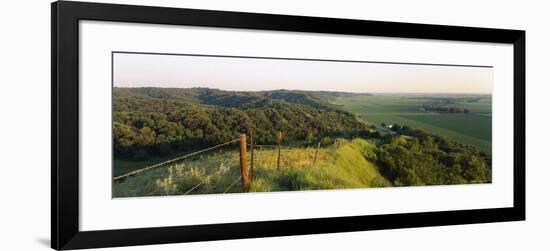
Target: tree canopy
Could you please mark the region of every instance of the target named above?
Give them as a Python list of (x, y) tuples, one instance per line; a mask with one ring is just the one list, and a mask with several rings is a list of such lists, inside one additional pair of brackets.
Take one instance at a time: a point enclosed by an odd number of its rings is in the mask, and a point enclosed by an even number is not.
[(177, 89), (163, 88), (114, 88), (113, 103), (114, 107), (113, 118), (115, 156), (125, 158), (141, 158), (149, 154), (167, 154), (177, 150), (193, 149), (225, 142), (238, 137), (239, 133), (255, 127), (255, 139), (258, 144), (268, 144), (277, 143), (276, 133), (282, 132), (286, 140), (311, 140), (316, 137), (325, 136), (347, 136), (368, 134), (370, 128), (352, 113), (344, 111), (330, 103), (327, 98), (302, 91), (289, 91), (285, 90), (258, 92), (233, 92), (202, 88)]
[(396, 186), (405, 186), (450, 184), (483, 183), (491, 182), (492, 178), (491, 173), (491, 157), (487, 154), (473, 147), (461, 144), (447, 138), (432, 134), (419, 129), (416, 129), (405, 126), (400, 126), (396, 131), (398, 136), (390, 136), (386, 137), (383, 143), (377, 148), (376, 162), (380, 168), (380, 173)]

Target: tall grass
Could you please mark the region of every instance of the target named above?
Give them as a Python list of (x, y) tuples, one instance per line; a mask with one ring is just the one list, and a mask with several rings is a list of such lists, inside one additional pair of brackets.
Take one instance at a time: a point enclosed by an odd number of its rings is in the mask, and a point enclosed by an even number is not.
[[(319, 151), (315, 167), (313, 163), (316, 149), (312, 147), (306, 147), (282, 148), (280, 166), (277, 168), (277, 148), (254, 149), (254, 175), (251, 192), (285, 191), (359, 188), (389, 186), (389, 182), (379, 174), (376, 166), (370, 161), (375, 157), (374, 150), (376, 146), (372, 142), (362, 139), (356, 139), (349, 141), (339, 139), (335, 144), (323, 147)], [(152, 196), (163, 195), (227, 193), (242, 193), (240, 178), (239, 153), (235, 150), (225, 150), (157, 169), (135, 176), (114, 184), (114, 197)]]

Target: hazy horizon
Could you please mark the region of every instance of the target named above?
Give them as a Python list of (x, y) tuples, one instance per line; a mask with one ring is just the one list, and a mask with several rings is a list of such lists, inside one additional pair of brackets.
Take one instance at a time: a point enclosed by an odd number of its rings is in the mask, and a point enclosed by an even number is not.
[(321, 91), (378, 94), (477, 94), (485, 95), (492, 94), (492, 67), (452, 66), (382, 63), (299, 60), (204, 56), (114, 53), (113, 57), (113, 87), (128, 87), (133, 88), (146, 87), (169, 88), (208, 88), (229, 91), (263, 91), (284, 90)]
[(280, 89), (258, 90), (249, 91), (243, 90), (229, 90), (221, 88), (199, 87), (170, 87), (148, 86), (114, 86), (114, 88), (148, 88), (171, 89), (209, 89), (222, 91), (233, 92), (256, 92), (279, 91), (293, 91), (316, 92), (337, 92), (341, 93), (364, 94), (373, 94), (382, 95), (386, 94), (388, 95), (399, 94), (422, 95), (424, 94), (437, 95), (437, 94), (444, 95), (493, 95), (490, 93), (445, 93), (443, 92), (439, 93), (431, 92), (427, 93), (423, 92), (362, 92), (340, 91), (336, 91), (314, 90), (292, 89)]

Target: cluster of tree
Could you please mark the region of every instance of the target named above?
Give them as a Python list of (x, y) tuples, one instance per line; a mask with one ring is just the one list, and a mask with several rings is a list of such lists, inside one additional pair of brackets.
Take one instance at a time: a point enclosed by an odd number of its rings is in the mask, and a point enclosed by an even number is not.
[(338, 137), (367, 136), (375, 132), (353, 114), (336, 108), (324, 99), (308, 93), (288, 91), (258, 92), (232, 92), (202, 88), (180, 89), (150, 88), (115, 88), (113, 96), (113, 127), (114, 153), (117, 158), (139, 159), (151, 155), (162, 155), (184, 150), (193, 150), (222, 143), (238, 137), (241, 132), (255, 128), (255, 141), (259, 144), (272, 144), (277, 142), (277, 133), (282, 132), (284, 139), (289, 141), (298, 140), (310, 141), (324, 137)]
[(455, 107), (450, 107), (444, 106), (437, 104), (424, 104), (421, 108), (427, 111), (431, 111), (441, 113), (469, 113), (470, 111), (468, 109)]
[(387, 135), (377, 149), (377, 153), (372, 161), (376, 162), (382, 175), (396, 186), (436, 185), (443, 184), (486, 183), (491, 182), (491, 156), (473, 147), (467, 146), (437, 135), (431, 134), (419, 129), (414, 129), (407, 126), (394, 126), (398, 136)]
[(407, 98), (412, 99), (429, 100), (429, 102), (439, 104), (451, 104), (468, 103), (479, 102), (484, 99), (490, 99), (492, 95), (480, 94), (467, 94), (469, 95), (459, 94), (454, 95), (446, 94), (448, 95), (436, 96), (423, 96), (409, 97)]

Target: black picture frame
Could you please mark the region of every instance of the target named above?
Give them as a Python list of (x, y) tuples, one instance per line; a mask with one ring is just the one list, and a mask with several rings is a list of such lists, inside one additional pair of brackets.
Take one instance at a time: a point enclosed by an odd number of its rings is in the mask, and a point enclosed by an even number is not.
[[(402, 228), (525, 220), (525, 31), (519, 30), (495, 29), (389, 22), (248, 13), (110, 4), (62, 1), (51, 3), (51, 40), (51, 112), (51, 247), (55, 249), (76, 249), (199, 241), (310, 234)], [(447, 211), (357, 216), (219, 224), (92, 231), (79, 231), (79, 32), (78, 23), (82, 20), (90, 20), (137, 23), (200, 26), (265, 30), (410, 38), (499, 43), (513, 45), (514, 119), (514, 158), (513, 207)]]

